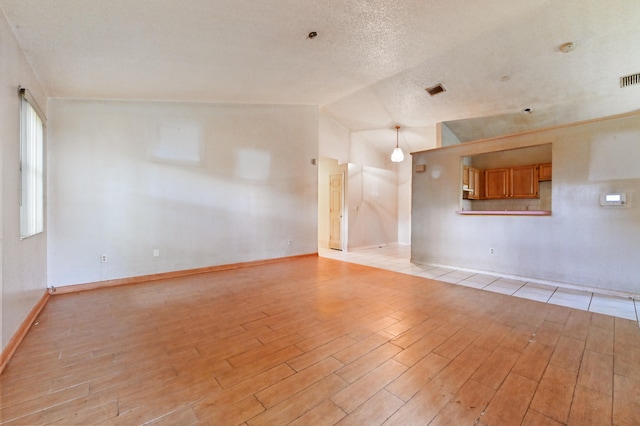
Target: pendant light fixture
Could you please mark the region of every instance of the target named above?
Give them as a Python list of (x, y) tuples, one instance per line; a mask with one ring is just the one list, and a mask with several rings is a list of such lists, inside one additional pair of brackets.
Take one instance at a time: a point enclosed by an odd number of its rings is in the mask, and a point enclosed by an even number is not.
[(401, 148), (399, 148), (399, 143), (398, 134), (400, 126), (395, 125), (396, 131), (396, 147), (393, 151), (391, 155), (391, 161), (394, 162), (402, 162), (404, 159), (404, 154)]

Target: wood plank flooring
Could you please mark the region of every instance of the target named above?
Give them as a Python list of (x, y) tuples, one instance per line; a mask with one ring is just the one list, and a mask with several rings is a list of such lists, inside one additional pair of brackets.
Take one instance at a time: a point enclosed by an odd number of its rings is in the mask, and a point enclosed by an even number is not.
[(310, 257), (286, 262), (52, 297), (0, 378), (2, 396), (0, 414), (1, 424), (210, 425), (380, 425), (479, 425), (640, 424), (640, 330), (636, 322), (322, 258)]

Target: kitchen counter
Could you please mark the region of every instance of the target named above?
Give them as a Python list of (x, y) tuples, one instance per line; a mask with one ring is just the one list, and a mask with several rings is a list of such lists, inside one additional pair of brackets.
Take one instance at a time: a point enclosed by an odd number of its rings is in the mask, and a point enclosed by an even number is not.
[(462, 215), (492, 215), (525, 216), (551, 216), (551, 211), (541, 210), (499, 210), (487, 211), (471, 210), (467, 211), (463, 210), (464, 211), (458, 211), (455, 213)]

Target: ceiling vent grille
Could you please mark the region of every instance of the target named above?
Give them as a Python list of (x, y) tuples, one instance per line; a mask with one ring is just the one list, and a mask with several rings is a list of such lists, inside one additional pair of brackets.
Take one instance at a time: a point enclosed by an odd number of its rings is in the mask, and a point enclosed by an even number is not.
[(424, 89), (432, 96), (444, 92), (447, 90), (441, 85), (443, 84), (437, 84), (437, 85)]
[(624, 76), (620, 78), (620, 87), (623, 88), (631, 85), (640, 84), (640, 73)]

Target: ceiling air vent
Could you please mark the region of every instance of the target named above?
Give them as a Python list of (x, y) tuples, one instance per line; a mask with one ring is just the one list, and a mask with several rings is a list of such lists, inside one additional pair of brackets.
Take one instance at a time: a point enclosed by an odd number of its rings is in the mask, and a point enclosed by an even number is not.
[(444, 92), (447, 90), (441, 85), (443, 84), (437, 84), (437, 85), (424, 89), (432, 96)]
[(640, 73), (624, 76), (620, 78), (620, 87), (623, 88), (631, 85), (640, 84)]

